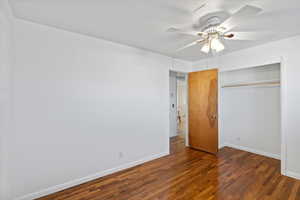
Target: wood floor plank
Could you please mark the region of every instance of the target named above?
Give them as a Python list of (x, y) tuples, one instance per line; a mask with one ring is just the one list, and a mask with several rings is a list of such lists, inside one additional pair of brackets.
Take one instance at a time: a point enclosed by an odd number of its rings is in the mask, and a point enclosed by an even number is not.
[(280, 163), (278, 160), (226, 147), (221, 149), (217, 156), (185, 147), (183, 139), (179, 137), (171, 138), (170, 155), (155, 160), (120, 172), (82, 184), (66, 190), (44, 197), (37, 200), (288, 200), (300, 200), (300, 181), (280, 175)]

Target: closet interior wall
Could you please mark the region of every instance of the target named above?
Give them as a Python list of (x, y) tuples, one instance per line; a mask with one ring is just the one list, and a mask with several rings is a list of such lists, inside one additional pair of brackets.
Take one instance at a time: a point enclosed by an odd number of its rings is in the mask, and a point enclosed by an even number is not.
[(269, 65), (237, 70), (220, 72), (220, 122), (219, 122), (221, 134), (220, 134), (222, 146), (228, 146), (256, 153), (275, 158), (280, 159), (281, 138), (280, 129), (280, 64)]

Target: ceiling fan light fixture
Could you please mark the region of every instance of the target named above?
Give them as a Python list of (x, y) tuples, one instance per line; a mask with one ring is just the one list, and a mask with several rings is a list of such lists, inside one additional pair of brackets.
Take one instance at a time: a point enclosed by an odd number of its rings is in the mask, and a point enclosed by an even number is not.
[(207, 43), (206, 43), (202, 46), (201, 51), (205, 53), (209, 53), (210, 51), (210, 46), (208, 41)]
[(217, 52), (223, 51), (225, 48), (225, 47), (221, 42), (219, 38), (213, 38), (211, 41), (211, 49), (215, 50)]

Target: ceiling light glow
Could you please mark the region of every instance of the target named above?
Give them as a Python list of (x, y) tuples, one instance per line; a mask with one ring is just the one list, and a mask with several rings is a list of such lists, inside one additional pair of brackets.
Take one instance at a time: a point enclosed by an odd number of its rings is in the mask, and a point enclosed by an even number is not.
[(217, 52), (223, 51), (225, 48), (224, 46), (219, 39), (220, 38), (213, 38), (211, 41), (211, 48)]
[(209, 53), (210, 51), (210, 46), (208, 41), (207, 43), (205, 43), (201, 49), (201, 51), (205, 53)]

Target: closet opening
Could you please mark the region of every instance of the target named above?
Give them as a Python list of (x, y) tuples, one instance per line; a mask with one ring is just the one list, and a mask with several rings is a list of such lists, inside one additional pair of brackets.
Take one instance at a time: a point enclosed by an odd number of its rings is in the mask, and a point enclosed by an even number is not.
[(221, 146), (226, 146), (273, 158), (280, 160), (282, 152), (281, 117), (281, 63), (277, 63), (267, 65), (240, 69), (219, 71), (219, 85), (220, 89), (219, 104), (219, 134)]

